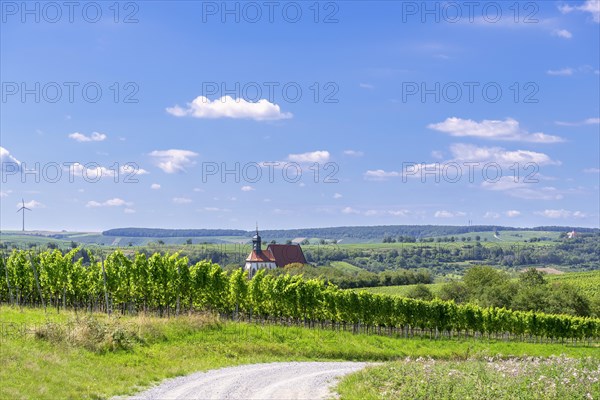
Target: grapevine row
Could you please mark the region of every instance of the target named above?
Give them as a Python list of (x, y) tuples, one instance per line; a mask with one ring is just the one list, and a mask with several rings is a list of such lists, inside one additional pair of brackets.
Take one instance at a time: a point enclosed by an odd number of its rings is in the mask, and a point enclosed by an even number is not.
[(136, 254), (131, 258), (116, 250), (105, 259), (96, 259), (90, 254), (90, 264), (84, 264), (81, 258), (75, 260), (78, 248), (64, 254), (58, 250), (39, 252), (16, 250), (0, 260), (0, 301), (20, 305), (43, 305), (48, 307), (111, 311), (130, 313), (145, 311), (166, 314), (206, 310), (248, 318), (299, 321), (310, 324), (314, 323), (372, 328), (400, 328), (404, 332), (416, 330), (450, 334), (508, 335), (518, 338), (534, 337), (556, 339), (594, 340), (600, 338), (600, 319), (509, 310), (502, 308), (482, 308), (472, 304), (462, 305), (439, 300), (427, 301), (363, 292), (345, 291), (317, 279), (305, 280), (300, 276), (273, 276), (260, 271), (249, 281), (242, 269), (229, 273), (209, 261), (203, 261), (190, 266), (187, 258), (174, 254)]

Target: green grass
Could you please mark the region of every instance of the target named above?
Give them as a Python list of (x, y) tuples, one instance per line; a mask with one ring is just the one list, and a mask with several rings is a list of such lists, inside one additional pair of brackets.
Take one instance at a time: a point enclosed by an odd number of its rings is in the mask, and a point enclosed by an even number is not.
[(344, 378), (337, 387), (342, 399), (370, 400), (375, 399), (471, 399), (504, 399), (508, 400), (517, 399), (596, 399), (600, 393), (600, 358), (575, 359), (563, 357), (551, 357), (546, 359), (534, 358), (521, 358), (499, 359), (472, 358), (465, 361), (434, 360), (429, 358), (409, 359), (368, 368)]
[[(554, 344), (537, 344), (481, 340), (433, 340), (417, 338), (409, 339), (293, 327), (222, 322), (208, 316), (197, 316), (162, 319), (151, 317), (125, 317), (118, 319), (95, 314), (91, 320), (80, 315), (77, 323), (73, 312), (49, 312), (46, 316), (42, 310), (26, 309), (22, 311), (4, 306), (0, 310), (1, 341), (0, 352), (0, 399), (70, 399), (103, 398), (131, 393), (164, 379), (203, 370), (242, 364), (277, 361), (328, 360), (391, 361), (408, 357), (432, 357), (443, 360), (461, 360), (473, 355), (490, 356), (499, 354), (521, 356), (543, 356), (566, 354), (572, 357), (584, 357), (598, 351), (597, 347), (573, 346)], [(66, 334), (48, 323), (72, 323), (70, 334)], [(96, 331), (90, 331), (90, 326), (101, 327)]]

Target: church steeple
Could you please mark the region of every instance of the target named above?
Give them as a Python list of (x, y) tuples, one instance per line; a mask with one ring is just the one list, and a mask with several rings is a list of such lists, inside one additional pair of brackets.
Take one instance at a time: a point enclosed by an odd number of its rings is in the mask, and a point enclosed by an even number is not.
[(258, 224), (256, 227), (256, 234), (253, 238), (252, 240), (253, 244), (253, 249), (256, 254), (260, 254), (262, 253), (262, 249), (261, 246), (262, 246), (261, 242), (261, 238), (258, 231)]

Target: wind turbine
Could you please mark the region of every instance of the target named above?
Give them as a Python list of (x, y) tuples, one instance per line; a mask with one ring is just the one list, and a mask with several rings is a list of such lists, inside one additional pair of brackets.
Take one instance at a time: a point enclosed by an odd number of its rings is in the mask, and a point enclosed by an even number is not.
[(25, 206), (24, 199), (22, 199), (22, 207), (16, 212), (22, 212), (22, 230), (24, 233), (25, 229), (25, 212), (26, 210), (31, 211), (33, 211)]

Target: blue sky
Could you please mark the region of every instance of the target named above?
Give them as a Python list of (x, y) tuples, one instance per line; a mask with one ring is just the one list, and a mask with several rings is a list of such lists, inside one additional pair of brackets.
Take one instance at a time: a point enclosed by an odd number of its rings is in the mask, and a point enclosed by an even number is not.
[(20, 229), (21, 218), (15, 211), (22, 197), (33, 211), (27, 215), (27, 229), (96, 231), (115, 227), (210, 228), (280, 228), (396, 224), (494, 224), (516, 226), (561, 225), (599, 227), (600, 110), (600, 2), (592, 0), (568, 2), (464, 2), (319, 2), (227, 2), (121, 2), (80, 2), (70, 9), (60, 3), (31, 3), (26, 11), (20, 2), (2, 2), (1, 45), (1, 144), (2, 150), (1, 229)]

